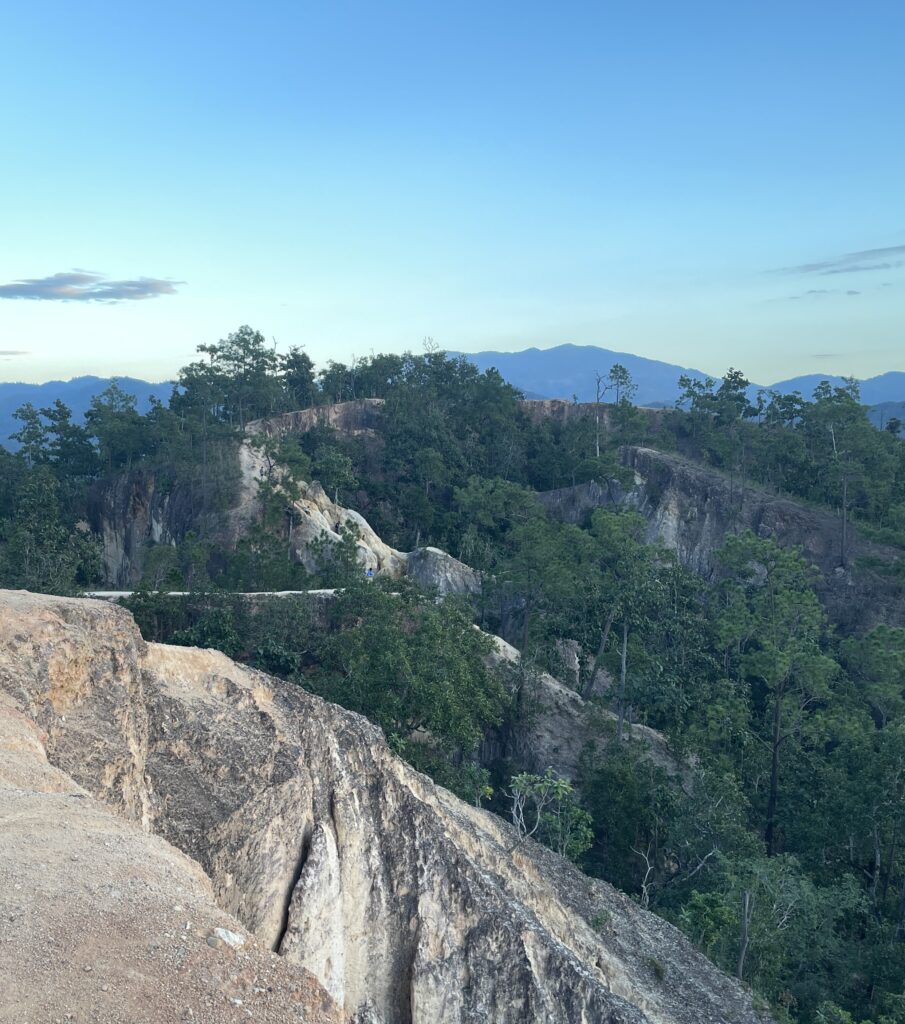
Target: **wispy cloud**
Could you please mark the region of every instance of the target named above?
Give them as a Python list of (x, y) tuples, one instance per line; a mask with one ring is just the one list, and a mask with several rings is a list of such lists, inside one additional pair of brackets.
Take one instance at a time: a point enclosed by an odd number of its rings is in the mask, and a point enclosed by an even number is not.
[(769, 273), (788, 274), (810, 274), (825, 275), (866, 272), (895, 269), (905, 266), (905, 244), (889, 247), (857, 251), (830, 259), (774, 269)]
[(24, 355), (29, 353), (25, 350), (0, 350), (0, 357), (6, 358)]
[(115, 302), (127, 300), (142, 300), (155, 298), (164, 295), (176, 294), (177, 290), (175, 286), (184, 282), (145, 277), (129, 280), (112, 280), (98, 273), (78, 270), (54, 274), (43, 278), (23, 279), (0, 286), (0, 299), (19, 299), (48, 301)]
[(809, 289), (802, 293), (794, 295), (786, 296), (784, 301), (796, 301), (804, 299), (816, 299), (831, 296), (858, 296), (862, 294), (859, 290), (851, 289), (844, 290), (840, 289), (829, 289), (821, 288), (819, 289)]

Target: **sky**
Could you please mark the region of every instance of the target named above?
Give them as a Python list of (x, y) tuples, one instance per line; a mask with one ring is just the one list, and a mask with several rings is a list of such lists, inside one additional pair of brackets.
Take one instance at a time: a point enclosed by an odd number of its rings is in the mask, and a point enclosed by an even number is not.
[(0, 30), (0, 379), (38, 381), (90, 373), (169, 379), (205, 345), (248, 323), (285, 349), (301, 344), (319, 364), (386, 351), (419, 350), (426, 336), (443, 348), (464, 351), (593, 344), (719, 373), (732, 364), (763, 384), (802, 373), (849, 373), (861, 377), (905, 368), (905, 5), (901, 1), (623, 2), (296, 2), (120, 4), (50, 0), (40, 5), (7, 5)]

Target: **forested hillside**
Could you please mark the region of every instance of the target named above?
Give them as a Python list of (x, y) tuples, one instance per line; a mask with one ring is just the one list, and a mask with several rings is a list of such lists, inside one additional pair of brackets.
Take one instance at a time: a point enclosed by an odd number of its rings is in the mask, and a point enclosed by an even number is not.
[[(752, 401), (744, 374), (730, 369), (720, 381), (681, 376), (678, 409), (636, 409), (632, 376), (618, 363), (599, 384), (600, 401), (581, 406), (529, 403), (497, 373), (435, 351), (315, 368), (301, 349), (278, 357), (258, 333), (244, 326), (183, 369), (169, 402), (139, 413), (134, 399), (115, 384), (93, 400), (82, 427), (63, 404), (18, 410), (17, 452), (0, 452), (0, 586), (63, 594), (102, 588), (100, 512), (116, 493), (126, 517), (147, 480), (167, 501), (171, 532), (146, 546), (142, 583), (129, 603), (148, 638), (219, 649), (372, 718), (403, 756), (453, 790), (514, 819), (524, 830), (675, 923), (713, 960), (748, 983), (781, 1019), (812, 1024), (905, 1024), (905, 627), (883, 624), (861, 633), (832, 625), (815, 587), (817, 570), (799, 552), (764, 534), (732, 530), (713, 555), (715, 570), (704, 579), (648, 538), (643, 516), (627, 509), (598, 506), (568, 520), (550, 515), (537, 493), (587, 484), (632, 487), (622, 454), (627, 445), (681, 455), (739, 488), (756, 486), (831, 516), (839, 528), (838, 573), (857, 571), (861, 540), (890, 552), (869, 569), (905, 588), (905, 445), (896, 430), (872, 427), (855, 382), (818, 384), (811, 397), (764, 392)], [(306, 567), (289, 550), (295, 497), (315, 479), (331, 499), (360, 512), (385, 543), (404, 552), (430, 545), (447, 551), (480, 574), (475, 594), (442, 600), (389, 572), (368, 579), (357, 562), (353, 529), (336, 546), (314, 545)], [(521, 728), (532, 712), (523, 697), (529, 673), (548, 672), (601, 710), (598, 738), (586, 746), (574, 777), (529, 771), (515, 757), (488, 753), (487, 735)], [(375, 425), (345, 430), (317, 423), (301, 432), (246, 429), (248, 424), (286, 412), (364, 398), (383, 400)], [(242, 444), (252, 445), (267, 469), (259, 479), (260, 514), (227, 544), (223, 527), (237, 502)], [(338, 588), (332, 597), (247, 601), (236, 593)], [(664, 735), (672, 760), (650, 758), (637, 724)], [(487, 633), (512, 643), (521, 657), (502, 667)]]

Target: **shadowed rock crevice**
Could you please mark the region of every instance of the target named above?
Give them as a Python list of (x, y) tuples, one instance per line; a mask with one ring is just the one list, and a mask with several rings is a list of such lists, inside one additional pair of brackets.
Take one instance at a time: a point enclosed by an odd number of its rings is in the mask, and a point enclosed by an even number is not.
[(283, 943), (290, 925), (290, 911), (294, 894), (298, 885), (309, 856), (311, 841), (309, 836), (304, 836), (302, 842), (298, 859), (293, 871), (284, 897), (278, 932), (271, 945), (272, 950), (277, 953), (281, 953)]

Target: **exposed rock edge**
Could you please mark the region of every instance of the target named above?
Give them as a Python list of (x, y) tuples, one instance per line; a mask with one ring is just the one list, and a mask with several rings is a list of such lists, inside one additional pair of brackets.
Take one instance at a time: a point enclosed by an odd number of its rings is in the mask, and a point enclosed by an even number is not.
[[(391, 755), (379, 730), (365, 720), (261, 673), (241, 668), (217, 652), (144, 644), (128, 612), (104, 602), (0, 591), (0, 711), (26, 725), (59, 786), (77, 788), (133, 825), (170, 843), (204, 870), (194, 884), (208, 886), (221, 913), (220, 926), (253, 934), (255, 949), (269, 946), (282, 955), (279, 968), (314, 976), (325, 993), (321, 1013), (330, 1013), (331, 999), (347, 1017), (395, 1024), (589, 1022), (683, 1024), (745, 1024), (759, 1019), (746, 992), (697, 953), (678, 931), (605, 884), (587, 878), (549, 851), (517, 838), (504, 821), (459, 801)], [(59, 797), (9, 771), (0, 776), (0, 797), (6, 805), (28, 792), (35, 800)], [(66, 897), (45, 912), (66, 915)], [(179, 869), (189, 874), (195, 866), (182, 858)], [(12, 743), (6, 760), (23, 756)]]

